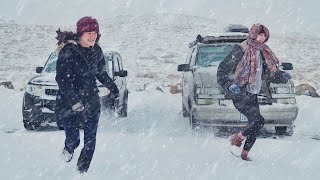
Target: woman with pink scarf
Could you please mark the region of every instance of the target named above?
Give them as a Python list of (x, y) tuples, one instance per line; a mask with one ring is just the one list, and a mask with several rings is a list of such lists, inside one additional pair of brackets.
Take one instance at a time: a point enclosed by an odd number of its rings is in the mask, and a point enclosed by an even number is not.
[[(260, 130), (264, 125), (264, 119), (260, 112), (257, 95), (262, 93), (271, 98), (270, 83), (287, 83), (291, 76), (287, 73), (278, 69), (279, 61), (270, 48), (265, 44), (269, 38), (269, 31), (263, 24), (253, 24), (249, 32), (249, 36), (247, 40), (247, 46), (243, 52), (240, 47), (236, 48), (230, 58), (226, 57), (225, 60), (220, 63), (218, 70), (218, 82), (225, 90), (225, 94), (231, 98), (236, 109), (248, 118), (249, 123), (244, 130), (231, 136), (230, 140), (232, 145), (241, 146), (244, 139), (246, 139), (241, 155), (242, 160), (249, 160), (248, 153), (254, 144), (257, 138), (257, 136)], [(232, 79), (227, 72), (232, 72), (231, 71), (235, 73)]]

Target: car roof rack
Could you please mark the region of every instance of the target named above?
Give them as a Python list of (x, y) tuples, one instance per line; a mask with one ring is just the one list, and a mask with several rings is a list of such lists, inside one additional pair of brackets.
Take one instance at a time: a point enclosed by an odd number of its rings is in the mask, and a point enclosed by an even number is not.
[(190, 48), (194, 46), (198, 43), (207, 44), (219, 43), (224, 42), (229, 42), (240, 43), (246, 40), (247, 40), (248, 36), (245, 34), (226, 35), (218, 36), (207, 36), (203, 37), (199, 34), (194, 41), (190, 42), (188, 46)]
[(224, 28), (224, 32), (238, 32), (245, 33), (249, 33), (249, 29), (245, 26), (240, 24), (229, 24), (228, 26)]

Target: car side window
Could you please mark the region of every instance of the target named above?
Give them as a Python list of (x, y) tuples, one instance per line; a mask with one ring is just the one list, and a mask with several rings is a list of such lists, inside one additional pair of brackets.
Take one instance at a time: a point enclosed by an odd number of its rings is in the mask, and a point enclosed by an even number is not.
[(114, 55), (113, 59), (114, 71), (115, 72), (119, 72), (121, 70), (120, 57), (118, 55)]
[(194, 66), (195, 64), (197, 54), (197, 50), (198, 49), (194, 48), (190, 58), (190, 63), (189, 61), (190, 66)]
[(191, 48), (188, 54), (186, 59), (186, 63), (184, 64), (190, 64), (191, 58), (192, 60), (192, 55), (195, 49), (193, 46), (192, 50)]

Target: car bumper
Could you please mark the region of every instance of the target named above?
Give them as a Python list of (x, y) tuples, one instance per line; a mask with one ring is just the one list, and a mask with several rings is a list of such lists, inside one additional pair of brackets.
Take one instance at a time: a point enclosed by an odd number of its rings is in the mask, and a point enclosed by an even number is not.
[[(215, 126), (247, 126), (248, 122), (245, 116), (241, 115), (241, 113), (236, 109), (235, 109), (233, 105), (224, 106), (216, 105), (197, 105), (193, 107), (193, 114), (195, 119), (200, 123)], [(260, 110), (262, 115), (265, 119), (265, 126), (290, 126), (296, 118), (298, 113), (298, 108), (296, 104), (275, 104), (271, 105), (260, 105)]]
[[(41, 109), (41, 112), (44, 113), (50, 114), (54, 114), (55, 107), (56, 97), (52, 96), (49, 97), (47, 96), (43, 97), (40, 97), (39, 99), (39, 103), (35, 104), (35, 106), (39, 106), (39, 109)], [(100, 98), (100, 102), (103, 107), (106, 103), (104, 102), (111, 102), (110, 100), (110, 96), (101, 96)]]

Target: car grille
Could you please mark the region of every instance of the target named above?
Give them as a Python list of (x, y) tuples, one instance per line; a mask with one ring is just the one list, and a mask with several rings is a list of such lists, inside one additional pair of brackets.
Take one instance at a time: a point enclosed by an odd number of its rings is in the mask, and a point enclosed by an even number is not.
[(53, 96), (57, 96), (58, 90), (56, 89), (45, 89), (45, 94), (48, 95)]

